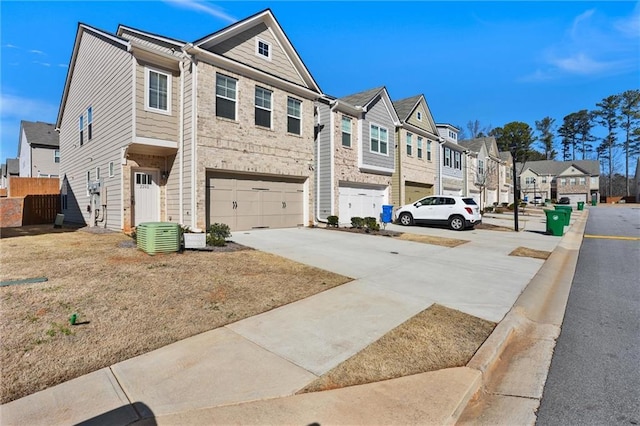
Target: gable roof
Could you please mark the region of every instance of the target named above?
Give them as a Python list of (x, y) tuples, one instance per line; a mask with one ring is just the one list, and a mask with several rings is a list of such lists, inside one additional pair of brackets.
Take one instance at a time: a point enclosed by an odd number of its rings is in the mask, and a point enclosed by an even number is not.
[(23, 130), (26, 137), (26, 141), (32, 146), (59, 147), (59, 136), (55, 129), (55, 124), (40, 122), (21, 121), (21, 129)]
[(387, 91), (385, 86), (382, 86), (346, 96), (338, 99), (339, 102), (347, 104), (357, 109), (367, 110), (370, 105), (379, 97), (381, 97), (383, 101), (387, 106), (395, 125), (399, 125), (401, 124), (396, 111)]
[(207, 50), (211, 47), (221, 43), (258, 25), (263, 24), (267, 26), (273, 33), (281, 47), (296, 68), (305, 84), (315, 92), (322, 93), (321, 89), (302, 60), (300, 56), (288, 37), (273, 14), (270, 8), (264, 10), (193, 42), (193, 47), (205, 50), (212, 55), (221, 56)]
[(394, 108), (395, 108), (399, 118), (404, 122), (408, 118), (419, 103), (423, 96), (421, 95), (417, 95), (412, 97), (396, 101), (393, 101)]
[(71, 81), (77, 58), (78, 50), (80, 45), (80, 41), (85, 32), (91, 33), (98, 37), (115, 44), (128, 51), (130, 51), (131, 47), (129, 41), (116, 35), (87, 25), (79, 22), (69, 65), (67, 72), (66, 78), (55, 126), (58, 128), (60, 127)]
[[(559, 175), (570, 167), (572, 166), (592, 176), (596, 176), (600, 175), (599, 162), (596, 160), (557, 161), (553, 160), (541, 160), (539, 161), (532, 161), (524, 163), (525, 170), (530, 169), (535, 173), (539, 175), (550, 175), (555, 176)], [(519, 170), (523, 167), (523, 163), (517, 163), (516, 166)]]

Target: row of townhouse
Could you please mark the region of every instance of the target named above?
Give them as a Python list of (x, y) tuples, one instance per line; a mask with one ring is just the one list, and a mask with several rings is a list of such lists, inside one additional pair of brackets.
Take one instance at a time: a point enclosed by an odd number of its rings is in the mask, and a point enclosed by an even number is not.
[[(180, 41), (121, 25), (114, 34), (79, 23), (56, 125), (59, 132), (62, 209), (67, 221), (127, 231), (144, 222), (167, 221), (203, 229), (216, 222), (228, 224), (232, 230), (272, 227), (310, 226), (336, 214), (344, 224), (352, 217), (378, 217), (384, 204), (402, 205), (434, 193), (469, 195), (486, 200), (506, 201), (509, 196), (508, 164), (493, 145), (479, 153), (458, 143), (455, 126), (435, 123), (423, 94), (392, 103), (385, 86), (337, 99), (323, 93), (269, 9), (193, 42)], [(497, 175), (479, 190), (478, 168)]]

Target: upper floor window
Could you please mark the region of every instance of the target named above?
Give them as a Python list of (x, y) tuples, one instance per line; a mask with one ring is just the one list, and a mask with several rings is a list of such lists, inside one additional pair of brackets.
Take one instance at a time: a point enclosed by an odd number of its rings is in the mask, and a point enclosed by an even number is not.
[(146, 108), (151, 111), (169, 114), (171, 113), (170, 104), (171, 106), (171, 78), (170, 74), (149, 68), (146, 68), (146, 89), (145, 93), (146, 99)]
[(388, 133), (387, 129), (373, 124), (371, 124), (370, 129), (370, 151), (381, 154), (388, 155)]
[(91, 106), (87, 108), (87, 136), (88, 140), (92, 140), (92, 129), (93, 115), (92, 108)]
[(84, 142), (84, 114), (79, 117), (79, 142), (80, 146), (82, 146)]
[(287, 102), (287, 132), (299, 135), (301, 134), (301, 101), (290, 97), (288, 97)]
[(535, 178), (533, 177), (527, 176), (529, 177), (525, 177), (525, 185), (533, 185), (535, 181)]
[(579, 184), (581, 185), (585, 185), (586, 183), (586, 178), (584, 177), (580, 177), (579, 180)]
[(420, 111), (419, 110), (416, 114), (417, 119), (418, 121), (422, 121), (422, 112)]
[(576, 179), (575, 177), (571, 177), (569, 180), (569, 184), (571, 185), (575, 185), (576, 183)]
[(57, 148), (54, 152), (54, 163), (60, 163), (60, 150), (58, 149)]
[(547, 178), (548, 177), (545, 176), (541, 177), (541, 183), (547, 183)]
[(271, 112), (272, 96), (272, 92), (266, 89), (259, 87), (255, 87), (255, 124), (259, 126), (270, 128), (271, 126)]
[(454, 157), (455, 155), (455, 162), (454, 167), (457, 169), (461, 170), (461, 153), (459, 152), (455, 152)]
[(592, 186), (596, 186), (598, 183), (598, 178), (596, 177), (591, 177), (590, 180)]
[(456, 140), (457, 138), (457, 134), (454, 132), (450, 130), (447, 132), (449, 133), (449, 137), (452, 139)]
[(114, 175), (114, 162), (112, 161), (110, 162), (109, 163), (109, 169), (108, 167), (109, 173), (109, 177), (113, 177)]
[(236, 120), (237, 89), (237, 80), (220, 74), (216, 74), (216, 116)]
[(351, 118), (342, 115), (342, 123), (341, 127), (342, 139), (342, 146), (351, 147), (352, 124)]
[(100, 167), (96, 167), (95, 171), (96, 175), (96, 180), (100, 180)]
[(423, 139), (420, 137), (418, 137), (417, 140), (417, 157), (419, 158), (423, 158)]
[(431, 149), (432, 143), (431, 141), (427, 141), (427, 160), (430, 161), (432, 160), (432, 153)]
[(444, 158), (444, 165), (447, 167), (451, 167), (451, 149), (445, 147), (444, 152), (443, 150)]
[(407, 132), (406, 139), (406, 152), (408, 156), (412, 156), (412, 134), (408, 133)]
[(259, 39), (256, 39), (256, 53), (257, 55), (266, 59), (271, 59), (271, 45), (267, 42), (263, 40)]
[(478, 163), (478, 174), (480, 175), (484, 175), (484, 160), (480, 160), (479, 158)]
[(566, 178), (560, 178), (560, 185), (564, 185), (562, 186), (566, 185)]

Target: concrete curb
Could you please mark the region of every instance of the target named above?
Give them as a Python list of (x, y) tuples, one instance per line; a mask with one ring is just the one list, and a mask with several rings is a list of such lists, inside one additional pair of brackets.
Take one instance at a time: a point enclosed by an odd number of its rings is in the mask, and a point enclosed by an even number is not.
[[(520, 350), (520, 354), (536, 346), (542, 353), (534, 355), (544, 363), (550, 364), (555, 342), (559, 335), (577, 263), (580, 248), (588, 217), (588, 209), (574, 222), (550, 256), (522, 293), (506, 316), (496, 327), (493, 332), (466, 366), (482, 373), (482, 380), (473, 398), (469, 400), (468, 406), (469, 412), (458, 417), (462, 424), (482, 414), (482, 396), (499, 386), (496, 382), (506, 381), (504, 368), (497, 369), (509, 364), (508, 357), (513, 357), (518, 350), (510, 347), (522, 346), (523, 335), (527, 341), (526, 349)], [(524, 386), (535, 390), (525, 397), (538, 399), (537, 404), (532, 405), (530, 398), (527, 402), (527, 411), (537, 410), (548, 371), (548, 367), (543, 376), (532, 378)], [(532, 412), (518, 417), (518, 424), (530, 423)], [(497, 420), (494, 416), (488, 423)], [(536, 344), (545, 341), (544, 345)]]

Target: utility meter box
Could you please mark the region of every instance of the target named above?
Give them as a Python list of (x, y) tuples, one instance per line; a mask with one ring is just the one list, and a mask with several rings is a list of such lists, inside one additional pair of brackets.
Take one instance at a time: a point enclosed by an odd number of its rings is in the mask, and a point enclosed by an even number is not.
[(90, 194), (99, 194), (101, 191), (101, 182), (99, 181), (93, 181), (88, 184), (88, 189)]

